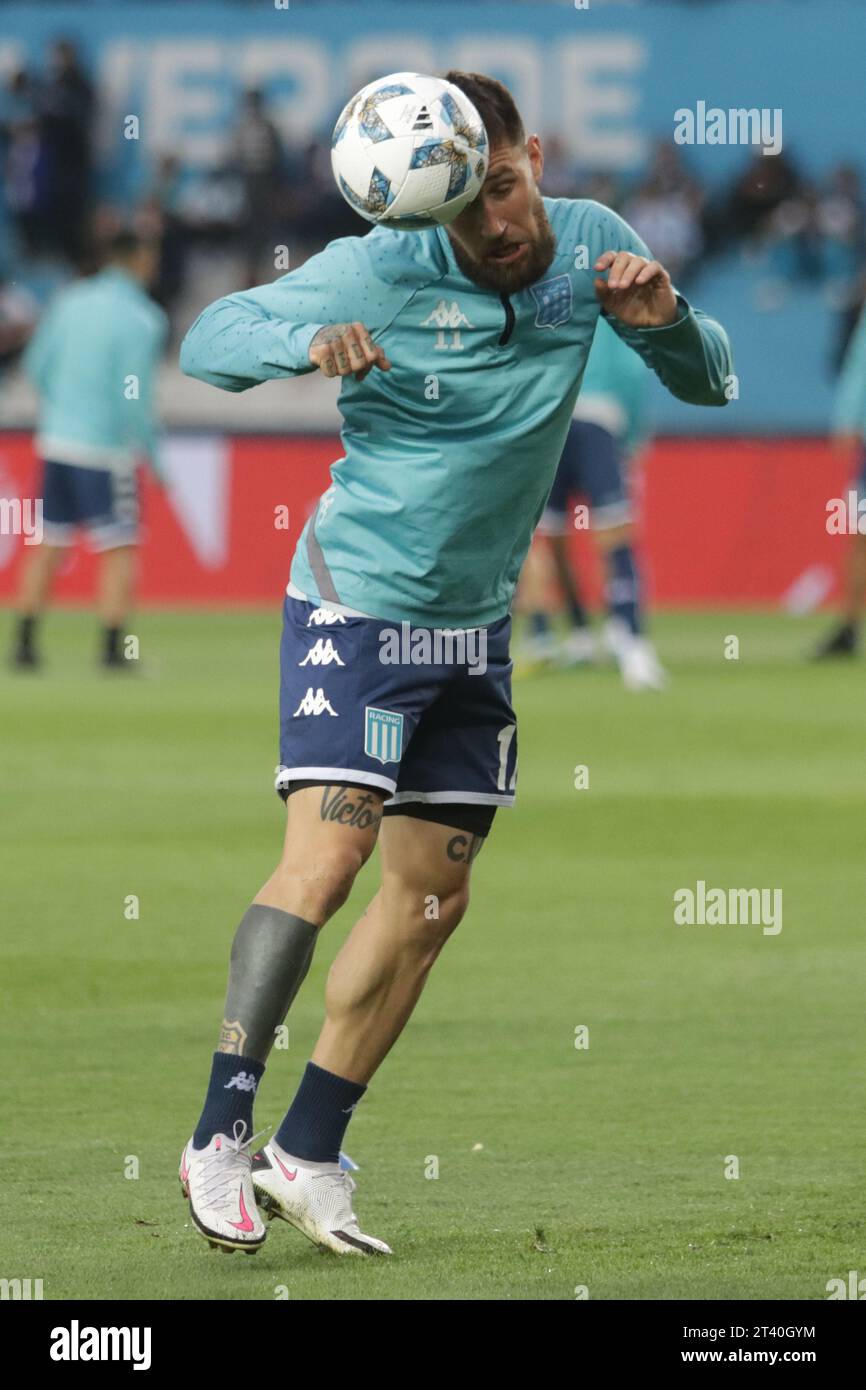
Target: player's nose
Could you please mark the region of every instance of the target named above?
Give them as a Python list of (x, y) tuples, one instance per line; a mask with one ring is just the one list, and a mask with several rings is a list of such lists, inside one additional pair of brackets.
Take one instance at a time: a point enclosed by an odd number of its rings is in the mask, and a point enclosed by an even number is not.
[(479, 230), (485, 241), (497, 242), (502, 240), (508, 225), (507, 220), (497, 215), (485, 200), (479, 200), (479, 208), (480, 216)]
[(501, 243), (505, 238), (508, 226), (508, 222), (496, 216), (486, 216), (482, 225), (482, 234), (488, 250), (492, 246)]

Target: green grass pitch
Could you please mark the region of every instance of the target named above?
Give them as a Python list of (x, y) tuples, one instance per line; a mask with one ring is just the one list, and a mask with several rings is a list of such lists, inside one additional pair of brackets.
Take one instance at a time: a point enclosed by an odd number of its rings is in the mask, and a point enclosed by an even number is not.
[[(92, 665), (97, 639), (92, 615), (60, 610), (46, 622), (44, 674), (0, 677), (3, 759), (2, 1149), (6, 1214), (0, 1276), (43, 1279), (45, 1299), (411, 1299), (572, 1300), (583, 1286), (591, 1299), (826, 1299), (826, 1281), (866, 1269), (862, 1192), (866, 857), (864, 665), (815, 667), (801, 659), (822, 622), (758, 613), (661, 614), (654, 631), (673, 681), (664, 696), (626, 694), (612, 669), (547, 674), (514, 682), (521, 737), (518, 809), (501, 813), (473, 872), (473, 904), (435, 969), (415, 1016), (354, 1117), (345, 1146), (361, 1167), (356, 1202), (364, 1227), (394, 1245), (393, 1261), (335, 1260), (279, 1221), (255, 1258), (211, 1252), (190, 1227), (176, 1176), (179, 1153), (197, 1117), (220, 1016), (230, 940), (247, 903), (271, 869), (281, 841), (283, 808), (269, 788), (276, 754), (278, 608), (273, 612), (142, 613), (134, 627), (141, 640), (141, 677), (104, 677)], [(278, 1123), (318, 1033), (327, 966), (374, 885), (375, 858), (326, 932), (290, 1021), (290, 1049), (273, 1054), (257, 1106), (258, 1127)], [(702, 879), (710, 886), (783, 889), (783, 931), (770, 937), (757, 926), (674, 926), (673, 893)], [(728, 634), (740, 638), (739, 660), (723, 657)], [(589, 767), (589, 788), (574, 789), (575, 766)], [(139, 897), (138, 920), (124, 916), (128, 895)], [(589, 1028), (589, 1048), (574, 1047), (578, 1026)], [(725, 1178), (728, 1156), (737, 1156), (740, 1177)]]

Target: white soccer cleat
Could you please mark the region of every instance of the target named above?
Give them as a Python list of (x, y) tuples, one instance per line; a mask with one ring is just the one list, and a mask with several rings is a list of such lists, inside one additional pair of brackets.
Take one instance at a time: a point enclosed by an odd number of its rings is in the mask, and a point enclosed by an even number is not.
[(267, 1230), (257, 1209), (251, 1173), (250, 1147), (260, 1134), (242, 1142), (246, 1126), (242, 1120), (236, 1120), (233, 1137), (217, 1133), (206, 1148), (196, 1151), (191, 1138), (182, 1153), (179, 1174), (183, 1196), (189, 1200), (190, 1214), (195, 1226), (211, 1245), (229, 1252), (239, 1248), (253, 1254), (265, 1241)]
[(548, 631), (539, 634), (527, 637), (520, 646), (518, 655), (521, 662), (529, 666), (545, 664), (553, 660), (559, 647), (559, 636), (554, 632)]
[(654, 647), (647, 638), (634, 635), (621, 619), (610, 619), (605, 626), (603, 642), (618, 664), (624, 685), (628, 690), (663, 690), (667, 684), (668, 677), (658, 658)]
[(628, 645), (635, 640), (634, 635), (626, 623), (621, 618), (611, 617), (606, 622), (603, 629), (602, 640), (604, 648), (619, 663)]
[(618, 657), (621, 676), (626, 689), (635, 691), (644, 690), (654, 690), (659, 691), (665, 688), (668, 678), (651, 643), (645, 638), (637, 637), (626, 647)]
[(593, 663), (597, 660), (598, 653), (596, 636), (589, 627), (579, 627), (574, 629), (559, 643), (555, 657), (555, 664), (560, 667), (568, 667)]
[(355, 1180), (336, 1163), (312, 1164), (296, 1159), (271, 1142), (263, 1147), (251, 1160), (256, 1200), (269, 1219), (279, 1217), (297, 1228), (315, 1244), (341, 1255), (392, 1254), (390, 1247), (384, 1242), (361, 1232), (352, 1207), (352, 1194), (356, 1188)]

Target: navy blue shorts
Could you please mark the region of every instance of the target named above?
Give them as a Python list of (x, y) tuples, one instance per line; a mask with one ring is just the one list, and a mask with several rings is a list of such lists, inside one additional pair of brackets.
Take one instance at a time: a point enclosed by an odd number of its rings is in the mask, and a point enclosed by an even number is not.
[(290, 782), (352, 782), (384, 791), (392, 807), (404, 802), (506, 806), (514, 801), (517, 761), (516, 718), (511, 704), (510, 617), (470, 631), (423, 628), (381, 619), (342, 615), (314, 603), (286, 596), (281, 644), (280, 759), (275, 788), (285, 797)]
[(139, 538), (139, 505), (136, 474), (80, 466), (48, 460), (44, 462), (41, 489), (43, 504), (43, 536), (46, 543), (55, 546), (71, 545), (79, 528), (85, 529), (94, 548), (101, 550), (136, 544)]
[(632, 513), (623, 450), (616, 436), (598, 424), (588, 421), (572, 420), (552, 488), (540, 525), (542, 532), (555, 533), (568, 529), (569, 502), (577, 495), (585, 496), (589, 502), (591, 525), (598, 529), (625, 524), (632, 519)]

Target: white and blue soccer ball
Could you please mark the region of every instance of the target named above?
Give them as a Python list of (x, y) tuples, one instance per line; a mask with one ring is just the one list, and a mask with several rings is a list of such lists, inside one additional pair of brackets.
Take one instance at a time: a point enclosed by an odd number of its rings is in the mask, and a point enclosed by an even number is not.
[(332, 138), (332, 167), (340, 191), (352, 208), (368, 221), (401, 230), (420, 230), (451, 222), (479, 193), (487, 171), (489, 155), (487, 134), (477, 109), (459, 88), (440, 78), (402, 71), (376, 80), (359, 90), (340, 114)]

